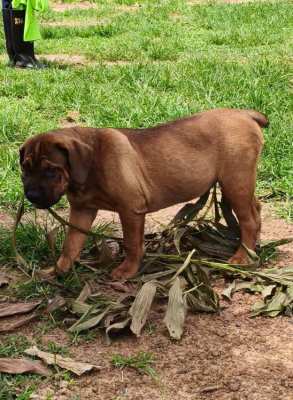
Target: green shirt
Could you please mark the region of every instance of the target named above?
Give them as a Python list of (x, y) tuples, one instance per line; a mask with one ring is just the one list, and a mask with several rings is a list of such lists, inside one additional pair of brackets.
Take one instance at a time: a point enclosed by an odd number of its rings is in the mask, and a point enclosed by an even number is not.
[(48, 0), (12, 0), (12, 8), (18, 10), (26, 10), (25, 15), (24, 35), (23, 40), (26, 41), (32, 41), (40, 39), (41, 35), (39, 25), (34, 11), (45, 12), (48, 8)]

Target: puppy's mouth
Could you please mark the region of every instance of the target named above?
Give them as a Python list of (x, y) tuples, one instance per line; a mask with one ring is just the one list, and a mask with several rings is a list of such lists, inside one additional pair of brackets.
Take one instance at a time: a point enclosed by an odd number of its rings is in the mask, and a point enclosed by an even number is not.
[(48, 209), (56, 203), (50, 202), (52, 203), (39, 204), (35, 203), (31, 203), (35, 208), (40, 209)]
[(48, 209), (54, 205), (59, 202), (59, 201), (62, 196), (56, 199), (42, 199), (42, 201), (37, 201), (29, 198), (29, 196), (26, 196), (26, 197), (33, 206), (38, 209)]

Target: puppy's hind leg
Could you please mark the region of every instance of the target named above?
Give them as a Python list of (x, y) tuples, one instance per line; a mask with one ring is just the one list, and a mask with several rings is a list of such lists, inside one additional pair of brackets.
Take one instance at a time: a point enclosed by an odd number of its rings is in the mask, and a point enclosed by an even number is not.
[[(69, 227), (65, 240), (63, 247), (62, 254), (57, 262), (56, 273), (60, 275), (68, 272), (71, 268), (74, 262), (78, 256), (83, 246), (87, 235), (83, 233), (76, 229)], [(69, 222), (74, 225), (86, 231), (90, 230), (97, 213), (97, 210), (87, 209), (78, 209), (71, 207), (70, 212)]]
[[(237, 217), (240, 227), (241, 243), (251, 250), (255, 250), (257, 240), (259, 239), (260, 231), (260, 205), (254, 196), (255, 184), (255, 173), (251, 176), (247, 176), (239, 178), (239, 176), (235, 177), (230, 176), (228, 180), (221, 182), (221, 187), (223, 195), (231, 206)], [(249, 260), (247, 253), (244, 247), (240, 245), (236, 252), (229, 260), (230, 263), (235, 264), (247, 264)]]
[(257, 244), (260, 244), (261, 226), (261, 204), (259, 200), (255, 197), (254, 198), (254, 206), (253, 210), (257, 226)]

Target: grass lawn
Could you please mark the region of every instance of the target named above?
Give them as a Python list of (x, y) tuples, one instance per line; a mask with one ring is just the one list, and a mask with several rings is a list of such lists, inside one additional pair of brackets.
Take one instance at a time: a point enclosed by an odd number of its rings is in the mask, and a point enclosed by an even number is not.
[[(18, 147), (28, 136), (60, 126), (60, 121), (71, 111), (78, 111), (80, 115), (79, 122), (90, 126), (145, 127), (207, 109), (219, 107), (252, 108), (263, 112), (269, 117), (270, 127), (265, 130), (266, 144), (261, 163), (258, 185), (259, 191), (282, 193), (288, 199), (293, 193), (292, 102), (289, 89), (290, 61), (292, 54), (292, 5), (291, 1), (249, 2), (244, 4), (200, 3), (191, 1), (169, 0), (164, 1), (96, 0), (93, 8), (67, 9), (63, 12), (50, 10), (42, 18), (43, 39), (35, 45), (38, 56), (59, 55), (69, 62), (62, 65), (52, 61), (48, 69), (41, 71), (27, 71), (8, 68), (1, 29), (0, 50), (3, 54), (0, 63), (0, 208), (14, 208), (21, 192), (18, 162)], [(75, 56), (82, 57), (83, 65), (74, 65)]]
[[(87, 8), (88, 2), (77, 1), (78, 9), (70, 6), (74, 1), (70, 0), (62, 12), (55, 7), (42, 16), (43, 39), (36, 44), (36, 52), (40, 58), (62, 61), (48, 62), (49, 68), (39, 71), (19, 70), (8, 68), (2, 26), (0, 28), (0, 136), (0, 211), (14, 210), (22, 192), (18, 162), (18, 149), (25, 139), (34, 134), (58, 127), (69, 113), (77, 115), (78, 123), (89, 126), (146, 127), (208, 109), (218, 107), (251, 108), (264, 112), (270, 120), (270, 126), (264, 131), (266, 143), (260, 165), (258, 192), (284, 199), (283, 214), (292, 219), (293, 171), (292, 98), (290, 94), (290, 64), (292, 67), (292, 1), (254, 1), (226, 5), (224, 1), (142, 0), (94, 0), (91, 8)], [(43, 233), (37, 230), (36, 226), (25, 225), (18, 230), (19, 249), (31, 265), (39, 265), (50, 252)], [(0, 400), (18, 399), (28, 400), (41, 379), (31, 375), (14, 377), (0, 374)], [(8, 335), (0, 338), (0, 357), (18, 357), (29, 344), (23, 335)], [(51, 294), (52, 288), (34, 279), (17, 286), (17, 296), (26, 299)], [(10, 242), (11, 232), (0, 226), (0, 264), (4, 265), (15, 257)], [(80, 290), (80, 282), (76, 273), (64, 279), (63, 286)], [(132, 364), (136, 359), (115, 356), (112, 365)], [(51, 343), (46, 349), (56, 354), (64, 350)], [(59, 373), (58, 379), (71, 381), (71, 376)], [(60, 248), (62, 239), (57, 244)]]

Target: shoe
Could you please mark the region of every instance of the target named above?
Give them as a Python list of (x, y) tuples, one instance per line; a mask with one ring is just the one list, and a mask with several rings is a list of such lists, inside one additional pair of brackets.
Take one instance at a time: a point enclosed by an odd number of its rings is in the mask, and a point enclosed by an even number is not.
[(35, 68), (35, 64), (31, 58), (22, 54), (18, 54), (15, 56), (14, 65), (17, 68), (24, 68), (33, 69)]

